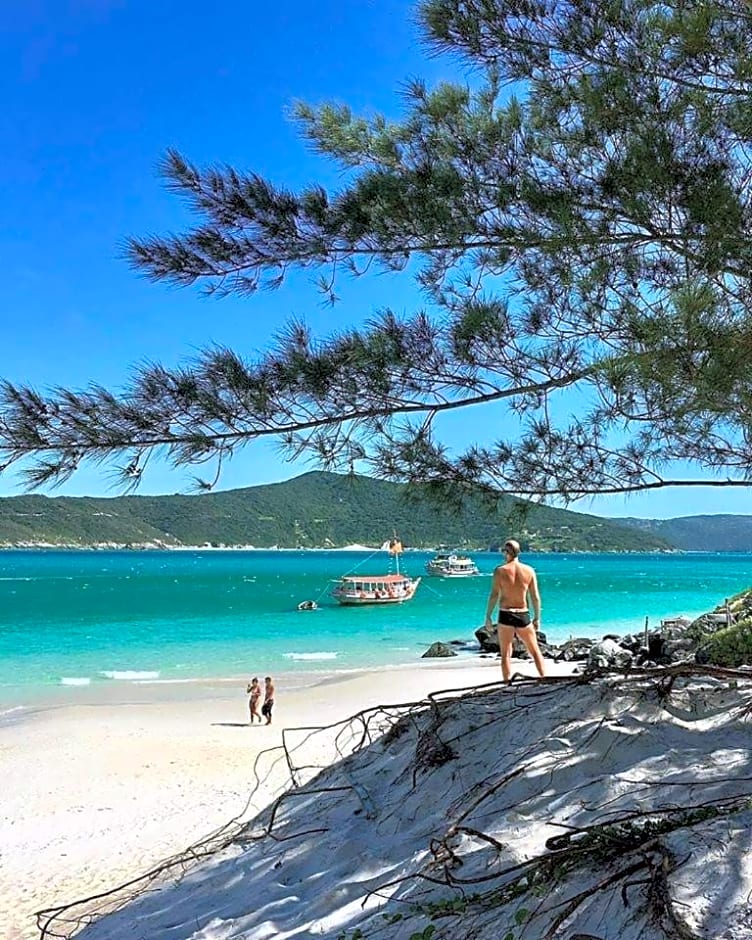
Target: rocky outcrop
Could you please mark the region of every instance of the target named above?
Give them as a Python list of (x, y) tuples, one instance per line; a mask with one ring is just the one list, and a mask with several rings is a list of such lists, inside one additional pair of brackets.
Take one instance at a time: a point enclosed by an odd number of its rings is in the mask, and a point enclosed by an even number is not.
[(634, 657), (631, 651), (625, 648), (618, 642), (610, 637), (593, 644), (588, 655), (587, 670), (610, 669), (627, 669), (634, 663)]
[[(475, 631), (475, 636), (479, 643), (482, 653), (493, 653), (498, 654), (500, 650), (499, 641), (495, 625), (489, 628), (484, 625)], [(558, 648), (549, 645), (545, 634), (539, 631), (537, 635), (538, 643), (544, 656), (554, 658)], [(530, 658), (523, 643), (516, 635), (513, 642), (512, 657), (517, 658)]]
[(590, 651), (595, 641), (591, 638), (575, 638), (565, 642), (562, 646), (558, 647), (554, 657), (555, 661), (563, 661), (567, 662), (576, 661), (587, 661)]
[[(573, 638), (559, 645), (548, 645), (545, 634), (538, 632), (538, 641), (544, 656), (558, 661), (587, 663), (586, 669), (590, 671), (652, 667), (679, 663), (710, 662), (723, 636), (720, 632), (736, 626), (745, 634), (740, 638), (730, 638), (731, 650), (723, 650), (723, 656), (732, 656), (737, 663), (743, 654), (747, 643), (745, 626), (748, 622), (752, 632), (752, 588), (734, 597), (692, 621), (684, 617), (663, 620), (660, 629), (621, 636), (607, 633), (600, 641), (587, 637)], [(499, 654), (499, 642), (495, 626), (488, 627), (484, 625), (474, 631), (482, 655)], [(530, 658), (523, 643), (515, 636), (512, 652), (514, 658), (525, 659)], [(752, 650), (748, 662), (752, 665)]]
[(457, 652), (448, 644), (438, 641), (431, 645), (421, 658), (441, 658), (457, 656)]
[(495, 627), (489, 627), (486, 624), (475, 631), (475, 636), (480, 645), (481, 652), (488, 653), (498, 653), (500, 649), (499, 642)]

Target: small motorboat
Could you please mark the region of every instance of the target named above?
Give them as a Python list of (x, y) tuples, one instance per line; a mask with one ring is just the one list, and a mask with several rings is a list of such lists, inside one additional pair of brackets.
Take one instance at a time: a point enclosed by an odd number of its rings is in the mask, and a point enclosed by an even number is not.
[(297, 610), (302, 611), (309, 611), (318, 609), (318, 604), (313, 600), (304, 600), (297, 605)]
[(481, 573), (474, 561), (468, 556), (454, 552), (440, 551), (425, 565), (428, 575), (445, 578), (477, 577)]

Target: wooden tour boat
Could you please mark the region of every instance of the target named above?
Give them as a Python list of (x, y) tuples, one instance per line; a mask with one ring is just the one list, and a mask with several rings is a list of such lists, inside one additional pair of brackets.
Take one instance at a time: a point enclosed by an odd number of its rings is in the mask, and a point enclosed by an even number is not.
[(331, 594), (340, 604), (353, 606), (366, 605), (397, 604), (411, 600), (420, 584), (421, 578), (411, 578), (399, 572), (399, 557), (403, 550), (401, 541), (396, 537), (384, 543), (382, 549), (388, 551), (396, 559), (396, 572), (374, 575), (352, 574), (341, 576)]

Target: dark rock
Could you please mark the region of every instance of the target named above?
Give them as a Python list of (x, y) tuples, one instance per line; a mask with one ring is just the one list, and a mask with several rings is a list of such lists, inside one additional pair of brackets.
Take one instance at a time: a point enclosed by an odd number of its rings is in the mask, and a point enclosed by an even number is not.
[(567, 662), (576, 661), (584, 661), (588, 659), (589, 653), (591, 648), (594, 644), (593, 640), (589, 638), (576, 638), (567, 641), (559, 648), (559, 652), (555, 657), (556, 662), (562, 660)]
[(624, 649), (612, 639), (605, 639), (593, 645), (588, 655), (587, 670), (608, 669), (627, 669), (633, 664), (633, 656), (629, 651)]
[(430, 658), (451, 657), (457, 655), (456, 651), (446, 643), (440, 642), (434, 642), (422, 656), (421, 658)]
[(695, 652), (695, 661), (696, 663), (704, 665), (709, 663), (710, 659), (709, 647), (706, 645), (699, 647)]
[[(482, 653), (500, 653), (500, 648), (496, 625), (489, 628), (484, 625), (475, 631), (475, 636), (480, 645)], [(548, 645), (545, 633), (537, 632), (537, 638), (542, 654), (550, 658), (554, 658), (559, 648)], [(513, 642), (512, 657), (525, 659), (530, 657), (523, 643), (516, 635)]]
[(478, 640), (482, 652), (491, 653), (499, 652), (499, 642), (495, 627), (488, 627), (485, 625), (475, 631), (475, 636)]
[(692, 658), (692, 654), (695, 652), (696, 642), (689, 638), (684, 639), (666, 640), (664, 644), (664, 656), (671, 662)]

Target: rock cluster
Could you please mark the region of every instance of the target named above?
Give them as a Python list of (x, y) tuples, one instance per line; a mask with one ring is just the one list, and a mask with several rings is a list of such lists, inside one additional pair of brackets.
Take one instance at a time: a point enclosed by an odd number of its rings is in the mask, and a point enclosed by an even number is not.
[[(621, 636), (613, 634), (604, 635), (600, 640), (585, 637), (573, 638), (560, 645), (549, 644), (544, 633), (537, 634), (543, 656), (554, 660), (583, 663), (587, 670), (612, 669), (628, 669), (632, 667), (652, 667), (683, 662), (707, 662), (707, 641), (716, 633), (743, 620), (752, 619), (752, 590), (745, 592), (693, 621), (682, 617), (662, 621), (660, 629)], [(482, 654), (499, 654), (499, 643), (495, 629), (484, 626), (474, 631)], [(521, 659), (530, 658), (523, 643), (515, 637), (512, 656)]]

